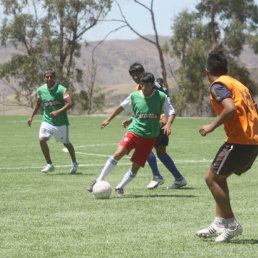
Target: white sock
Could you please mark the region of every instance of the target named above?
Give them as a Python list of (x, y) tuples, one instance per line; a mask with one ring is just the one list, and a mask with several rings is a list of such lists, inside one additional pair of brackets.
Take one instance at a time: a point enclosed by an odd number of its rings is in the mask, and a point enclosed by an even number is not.
[(118, 162), (117, 160), (116, 160), (112, 157), (110, 157), (107, 161), (104, 167), (101, 172), (100, 176), (98, 177), (96, 181), (103, 181), (110, 172), (114, 169)]
[(117, 185), (116, 189), (120, 188), (124, 188), (124, 186), (130, 182), (130, 181), (136, 177), (136, 174), (134, 174), (130, 171), (132, 170), (128, 170), (124, 176), (122, 180), (119, 185)]
[(225, 227), (226, 225), (226, 220), (224, 218), (220, 217), (215, 217), (214, 223), (219, 226), (221, 227), (221, 226)]

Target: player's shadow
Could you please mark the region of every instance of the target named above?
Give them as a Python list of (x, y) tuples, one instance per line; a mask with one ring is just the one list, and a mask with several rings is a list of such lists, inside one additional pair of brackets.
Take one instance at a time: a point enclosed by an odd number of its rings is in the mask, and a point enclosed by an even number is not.
[(49, 172), (51, 173), (47, 173), (46, 175), (51, 176), (92, 176), (96, 175), (92, 173), (85, 173), (87, 174), (80, 172), (76, 172), (75, 174), (71, 174), (68, 172)]
[(228, 243), (241, 244), (254, 244), (258, 245), (258, 240), (256, 239), (234, 239), (232, 240)]
[[(246, 244), (249, 244), (258, 245), (258, 240), (256, 239), (243, 239), (235, 238), (237, 239), (233, 239), (227, 242), (224, 243), (227, 244), (241, 244), (239, 245), (244, 244), (242, 245)], [(214, 242), (214, 240), (212, 239), (204, 239), (204, 241), (209, 242)]]
[(184, 195), (168, 194), (153, 194), (139, 195), (135, 194), (137, 195), (126, 195), (121, 198), (121, 199), (126, 198), (165, 198), (169, 197), (178, 198), (194, 198), (197, 196), (193, 195)]

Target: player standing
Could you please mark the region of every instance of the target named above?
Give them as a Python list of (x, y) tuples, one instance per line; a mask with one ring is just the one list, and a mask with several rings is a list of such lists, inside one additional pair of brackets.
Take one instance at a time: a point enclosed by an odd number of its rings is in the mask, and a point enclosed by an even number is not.
[(47, 70), (44, 74), (44, 79), (45, 83), (37, 89), (38, 98), (36, 103), (34, 106), (32, 113), (27, 122), (30, 127), (34, 116), (43, 102), (44, 109), (43, 120), (40, 127), (39, 134), (40, 145), (47, 164), (41, 172), (45, 173), (50, 171), (54, 171), (54, 166), (51, 160), (50, 155), (49, 148), (47, 142), (53, 134), (57, 141), (61, 141), (68, 150), (72, 160), (72, 167), (70, 171), (70, 175), (76, 173), (79, 163), (77, 162), (73, 145), (70, 143), (68, 127), (69, 125), (67, 113), (66, 111), (73, 105), (72, 101), (65, 87), (55, 82), (55, 72), (52, 70)]
[(206, 176), (206, 182), (216, 202), (216, 216), (214, 222), (207, 228), (196, 232), (197, 236), (205, 238), (217, 236), (215, 242), (224, 242), (242, 233), (242, 228), (236, 219), (231, 208), (227, 178), (232, 174), (240, 175), (250, 169), (258, 154), (258, 119), (257, 110), (247, 87), (235, 79), (227, 75), (227, 61), (222, 52), (212, 51), (209, 55), (206, 68), (206, 73), (211, 83), (210, 90), (210, 97), (212, 105), (218, 115), (216, 119), (210, 124), (202, 126), (199, 131), (202, 136), (206, 136), (223, 123), (227, 137), (225, 142), (218, 151)]

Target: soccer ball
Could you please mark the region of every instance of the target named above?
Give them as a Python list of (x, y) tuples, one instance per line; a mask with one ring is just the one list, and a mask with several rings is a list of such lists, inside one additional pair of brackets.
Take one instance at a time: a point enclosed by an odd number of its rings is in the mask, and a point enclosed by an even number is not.
[(98, 183), (97, 181), (93, 187), (93, 193), (96, 199), (108, 199), (110, 197), (112, 190), (111, 186), (108, 182), (104, 181), (99, 181)]

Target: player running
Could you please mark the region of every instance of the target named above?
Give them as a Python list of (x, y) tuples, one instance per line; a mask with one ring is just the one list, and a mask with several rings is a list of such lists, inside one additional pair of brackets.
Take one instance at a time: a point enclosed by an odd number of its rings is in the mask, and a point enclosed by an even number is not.
[[(162, 113), (160, 121), (160, 132), (156, 140), (155, 147), (158, 158), (174, 177), (175, 180), (173, 184), (167, 187), (167, 189), (177, 189), (182, 187), (186, 185), (187, 183), (185, 179), (178, 170), (171, 157), (166, 153), (166, 147), (169, 143), (169, 139), (168, 135), (163, 132), (162, 127), (166, 124), (167, 118)], [(159, 171), (157, 164), (156, 157), (152, 151), (149, 156), (147, 161), (151, 168), (153, 174), (153, 178), (150, 182), (147, 187), (148, 189), (152, 189), (164, 183), (164, 180)], [(129, 69), (129, 73), (134, 81), (137, 83), (136, 89), (134, 90), (138, 91), (141, 89), (141, 85), (140, 81), (141, 77), (144, 72), (144, 67), (139, 63), (133, 63)], [(164, 92), (167, 96), (167, 93), (162, 86), (155, 81), (154, 85), (154, 89)], [(122, 125), (125, 127), (131, 123), (131, 118), (122, 122)], [(174, 110), (173, 113), (174, 119), (176, 114), (169, 97), (168, 96), (168, 101), (169, 101), (172, 109)]]
[(124, 155), (129, 153), (132, 149), (135, 149), (134, 153), (131, 159), (132, 163), (131, 168), (127, 171), (122, 180), (116, 187), (116, 195), (119, 197), (123, 196), (125, 185), (129, 183), (136, 175), (140, 167), (144, 167), (145, 163), (149, 156), (155, 143), (156, 139), (160, 132), (159, 122), (159, 118), (163, 110), (168, 118), (167, 122), (163, 127), (164, 133), (168, 135), (171, 133), (170, 127), (174, 119), (174, 110), (172, 109), (167, 97), (163, 92), (153, 89), (154, 85), (154, 76), (150, 73), (144, 73), (141, 78), (142, 85), (141, 90), (131, 93), (113, 112), (101, 125), (101, 129), (109, 124), (111, 120), (124, 110), (131, 112), (134, 114), (132, 122), (129, 126), (126, 134), (121, 141), (115, 153), (109, 158), (97, 180), (87, 187), (88, 191), (92, 192), (93, 187), (96, 182), (104, 180), (109, 173), (114, 169), (118, 162)]
[(216, 215), (215, 219), (209, 227), (195, 233), (197, 236), (205, 238), (217, 236), (215, 242), (225, 242), (236, 236), (241, 234), (243, 229), (236, 219), (231, 208), (227, 178), (232, 174), (240, 175), (250, 169), (258, 154), (258, 119), (257, 110), (247, 87), (235, 79), (227, 75), (227, 61), (222, 52), (212, 51), (209, 55), (207, 62), (206, 73), (211, 83), (210, 90), (210, 98), (214, 109), (218, 115), (216, 119), (210, 124), (202, 126), (199, 131), (202, 136), (206, 136), (223, 123), (227, 137), (225, 142), (218, 151), (206, 176), (206, 182), (216, 202)]
[(43, 120), (40, 127), (39, 134), (40, 145), (47, 164), (44, 169), (40, 171), (44, 173), (51, 171), (54, 171), (54, 166), (51, 160), (50, 155), (49, 148), (47, 142), (54, 134), (55, 140), (63, 143), (68, 150), (72, 160), (72, 167), (69, 174), (75, 174), (77, 170), (79, 164), (76, 159), (74, 148), (69, 139), (69, 134), (68, 127), (69, 125), (67, 113), (66, 111), (73, 105), (72, 101), (65, 87), (55, 82), (55, 72), (52, 70), (47, 70), (44, 75), (44, 80), (46, 83), (41, 86), (37, 89), (38, 98), (36, 103), (34, 106), (32, 113), (27, 122), (30, 127), (34, 116), (42, 103), (44, 108)]

